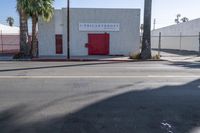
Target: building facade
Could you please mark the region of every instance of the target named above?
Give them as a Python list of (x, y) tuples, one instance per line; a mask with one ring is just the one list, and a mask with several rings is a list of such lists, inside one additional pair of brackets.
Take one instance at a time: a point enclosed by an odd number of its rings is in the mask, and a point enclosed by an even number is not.
[[(133, 52), (137, 53), (139, 51), (140, 47), (140, 9), (109, 9), (75, 8), (71, 8), (70, 11), (70, 55), (73, 56), (101, 55), (128, 55)], [(67, 8), (63, 8), (65, 9), (55, 10), (54, 15), (51, 21), (47, 23), (39, 19), (38, 32), (38, 39), (39, 43), (38, 46), (39, 52), (39, 56), (67, 56)]]

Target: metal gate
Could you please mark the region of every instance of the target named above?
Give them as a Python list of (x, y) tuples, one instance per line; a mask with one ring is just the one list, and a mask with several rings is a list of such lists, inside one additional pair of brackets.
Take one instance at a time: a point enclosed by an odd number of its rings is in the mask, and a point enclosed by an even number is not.
[(109, 55), (109, 34), (105, 33), (106, 34), (88, 34), (88, 54), (91, 55)]

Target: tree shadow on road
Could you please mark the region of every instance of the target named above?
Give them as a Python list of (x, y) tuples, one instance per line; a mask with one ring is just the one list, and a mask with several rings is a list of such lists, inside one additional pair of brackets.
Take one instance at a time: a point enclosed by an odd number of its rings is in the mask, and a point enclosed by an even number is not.
[(172, 62), (170, 65), (181, 67), (195, 69), (200, 69), (200, 63), (198, 62)]
[[(64, 115), (51, 118), (41, 119), (36, 121), (30, 122), (25, 122), (26, 118), (33, 115), (38, 110), (42, 110), (36, 108), (32, 111), (28, 111), (29, 105), (20, 105), (0, 112), (0, 132), (3, 133), (194, 133), (189, 131), (193, 130), (192, 129), (200, 127), (200, 79), (199, 79), (183, 85), (165, 86), (158, 88), (147, 88), (144, 90), (132, 91), (128, 92), (105, 99), (83, 108), (69, 115), (69, 114)], [(55, 104), (59, 104), (59, 101), (62, 101), (66, 98), (61, 98), (51, 102), (43, 106), (52, 106)], [(43, 105), (39, 106), (42, 107)]]

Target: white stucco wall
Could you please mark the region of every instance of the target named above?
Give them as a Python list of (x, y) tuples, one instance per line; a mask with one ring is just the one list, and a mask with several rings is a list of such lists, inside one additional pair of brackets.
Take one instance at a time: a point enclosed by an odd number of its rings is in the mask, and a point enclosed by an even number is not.
[(64, 20), (63, 22), (62, 10), (55, 10), (54, 13), (55, 29), (55, 34), (63, 34), (63, 30), (64, 24), (63, 25)]
[(193, 51), (199, 51), (199, 41), (200, 23), (200, 19), (196, 19), (185, 23), (182, 23), (166, 27), (162, 28), (152, 31), (152, 48), (158, 48), (158, 37), (160, 31), (162, 33), (161, 46), (162, 48), (167, 49), (177, 49)]
[[(120, 32), (106, 32), (110, 34), (110, 55), (129, 55), (130, 52), (138, 52), (140, 44), (139, 30), (140, 22), (140, 9), (92, 9), (78, 8), (74, 8), (70, 10), (70, 46), (71, 56), (79, 56), (88, 55), (88, 48), (85, 48), (85, 44), (88, 43), (88, 33), (106, 33), (104, 32), (87, 32), (79, 31), (79, 23), (120, 23)], [(67, 45), (66, 47), (67, 41), (67, 12), (67, 9), (57, 10), (56, 9), (54, 17), (50, 23), (46, 23), (39, 20), (39, 56), (56, 56), (55, 51), (55, 34), (63, 34), (63, 51), (64, 51), (63, 55), (66, 55)], [(45, 48), (48, 47), (48, 49)]]
[(54, 18), (53, 16), (52, 21), (48, 22), (49, 23), (42, 21), (40, 18), (39, 20), (38, 31), (39, 29), (38, 34), (38, 48), (39, 56), (45, 56), (50, 55), (54, 56), (55, 54), (55, 23)]
[(7, 25), (0, 24), (0, 34), (7, 35), (19, 35), (20, 30), (19, 27), (13, 26), (12, 27)]
[(38, 42), (39, 42), (38, 46), (39, 50), (39, 56), (62, 56), (66, 55), (66, 47), (67, 46), (63, 45), (63, 54), (56, 54), (55, 37), (56, 34), (63, 34), (64, 32), (64, 26), (65, 26), (63, 22), (64, 22), (63, 19), (62, 10), (55, 10), (54, 13), (54, 15), (51, 21), (49, 22), (44, 22), (41, 18), (39, 19), (38, 30)]

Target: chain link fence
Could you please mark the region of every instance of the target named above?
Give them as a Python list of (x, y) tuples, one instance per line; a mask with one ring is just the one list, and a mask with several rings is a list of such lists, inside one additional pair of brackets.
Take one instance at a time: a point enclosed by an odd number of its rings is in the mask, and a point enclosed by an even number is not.
[(182, 55), (200, 55), (200, 34), (198, 35), (182, 35), (180, 32), (180, 35), (162, 35), (161, 31), (157, 36), (154, 35), (151, 37), (152, 47), (153, 50), (158, 51), (158, 54), (160, 54), (160, 52), (165, 52), (173, 54)]

